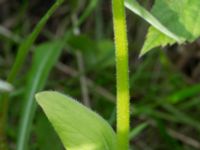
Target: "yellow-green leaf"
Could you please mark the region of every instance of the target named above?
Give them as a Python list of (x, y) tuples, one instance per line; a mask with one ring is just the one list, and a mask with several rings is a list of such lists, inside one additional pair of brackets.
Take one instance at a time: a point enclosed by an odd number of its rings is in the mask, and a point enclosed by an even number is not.
[(75, 100), (68, 96), (66, 96), (57, 92), (52, 92), (48, 91), (46, 92), (42, 92), (36, 95), (36, 99), (39, 104), (43, 109), (48, 118), (54, 127), (56, 131), (60, 137), (64, 145), (67, 150), (116, 150), (116, 136), (113, 130), (109, 124), (101, 117), (97, 114), (79, 103)]
[[(197, 39), (200, 35), (200, 12), (199, 14), (200, 6), (200, 0), (156, 0), (154, 5), (152, 9), (152, 14), (168, 29), (179, 37), (181, 37), (184, 39), (182, 43), (185, 42), (191, 42)], [(144, 54), (153, 48), (159, 46), (165, 46), (169, 44), (173, 44), (177, 42), (162, 32), (156, 29), (151, 26), (148, 31), (147, 38), (143, 47), (141, 54)]]

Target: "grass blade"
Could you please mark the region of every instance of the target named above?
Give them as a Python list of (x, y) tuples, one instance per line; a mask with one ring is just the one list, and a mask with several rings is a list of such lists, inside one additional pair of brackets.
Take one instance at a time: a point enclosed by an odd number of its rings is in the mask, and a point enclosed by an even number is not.
[[(13, 66), (12, 65), (11, 71), (8, 76), (7, 81), (12, 84), (18, 72), (21, 68), (24, 62), (30, 48), (33, 44), (36, 39), (44, 26), (48, 20), (56, 10), (63, 2), (65, 0), (57, 0), (51, 7), (47, 12), (42, 18), (36, 26), (33, 31), (21, 44), (18, 49), (18, 53), (17, 54), (16, 59)], [(2, 138), (3, 140), (4, 136), (4, 130), (7, 118), (7, 113), (9, 105), (9, 103), (8, 99), (9, 95), (6, 93), (7, 94), (3, 94), (2, 98), (0, 100), (0, 123), (1, 121), (0, 128), (0, 139)], [(0, 146), (1, 144), (1, 139), (0, 141)]]
[(42, 18), (36, 26), (33, 31), (25, 40), (19, 47), (15, 62), (12, 68), (8, 78), (8, 81), (12, 83), (16, 76), (18, 71), (19, 71), (24, 61), (26, 56), (27, 56), (28, 51), (33, 44), (37, 37), (48, 20), (61, 4), (62, 4), (63, 0), (57, 0), (51, 7), (47, 12)]
[(190, 86), (180, 90), (181, 91), (178, 91), (169, 96), (167, 100), (169, 100), (167, 101), (173, 104), (176, 104), (183, 101), (196, 95), (200, 93), (200, 84), (195, 85), (191, 86)]
[(20, 126), (20, 131), (18, 135), (17, 150), (23, 150), (25, 149), (28, 142), (29, 137), (31, 128), (32, 121), (35, 113), (36, 108), (36, 104), (34, 100), (34, 97), (35, 93), (43, 88), (48, 77), (48, 75), (50, 71), (57, 61), (64, 45), (64, 42), (59, 41), (55, 41), (53, 42), (49, 42), (41, 45), (37, 48), (34, 56), (33, 63), (32, 67), (30, 71), (30, 74), (26, 89), (25, 96), (24, 101), (25, 99), (25, 105), (23, 114)]
[(136, 127), (130, 131), (129, 138), (131, 140), (141, 133), (148, 125), (147, 123), (143, 123), (141, 124), (140, 124)]
[(169, 112), (170, 113), (174, 115), (172, 116), (175, 116), (179, 122), (183, 123), (184, 124), (190, 125), (192, 127), (196, 129), (200, 132), (200, 124), (199, 120), (193, 118), (189, 115), (183, 112), (178, 109), (177, 110), (174, 106), (166, 104), (164, 104), (161, 106)]
[(83, 14), (82, 14), (77, 22), (77, 26), (80, 26), (92, 12), (94, 10), (98, 3), (98, 0), (91, 0), (87, 7), (85, 9)]

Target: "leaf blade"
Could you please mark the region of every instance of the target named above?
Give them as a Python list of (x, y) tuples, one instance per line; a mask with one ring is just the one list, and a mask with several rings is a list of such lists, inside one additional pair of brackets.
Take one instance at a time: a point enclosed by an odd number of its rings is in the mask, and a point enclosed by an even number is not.
[[(181, 44), (185, 42), (192, 42), (197, 39), (200, 35), (200, 27), (199, 29), (200, 23), (200, 17), (199, 13), (200, 5), (200, 1), (198, 0), (173, 0), (175, 1), (169, 0), (156, 0), (154, 5), (152, 9), (152, 13), (164, 26), (177, 35), (184, 38), (184, 41), (178, 44)], [(147, 38), (143, 47), (142, 50), (141, 54), (144, 54), (149, 51), (153, 48), (159, 46), (165, 46), (169, 44), (170, 45), (175, 43), (177, 42), (166, 35), (162, 36), (162, 34), (163, 33), (157, 30), (157, 29), (153, 30), (151, 25), (148, 32), (147, 37)], [(156, 43), (150, 43), (154, 40), (158, 42)], [(160, 36), (161, 36), (163, 37), (161, 39)], [(154, 37), (158, 36), (158, 38)]]
[(71, 98), (58, 93), (59, 92), (51, 92), (42, 92), (36, 95), (36, 99), (39, 104), (43, 109), (45, 113), (59, 135), (65, 147), (70, 150), (81, 150), (79, 149), (88, 150), (103, 150), (101, 149), (110, 150), (115, 150), (116, 143), (116, 135), (112, 129), (105, 120), (98, 115), (82, 105)]
[(64, 42), (58, 41), (52, 41), (54, 42), (49, 42), (39, 45), (36, 49), (33, 60), (33, 64), (30, 70), (30, 72), (26, 89), (24, 96), (24, 99), (25, 103), (23, 111), (24, 111), (20, 124), (20, 130), (18, 134), (17, 149), (18, 150), (24, 149), (27, 145), (31, 129), (31, 126), (32, 122), (35, 112), (36, 108), (36, 104), (34, 100), (34, 95), (37, 91), (42, 89), (43, 88), (45, 84), (49, 74), (54, 65), (57, 61), (64, 45)]
[(125, 0), (125, 6), (130, 10), (136, 14), (141, 17), (149, 23), (149, 24), (162, 33), (170, 37), (176, 41), (180, 43), (181, 43), (185, 40), (183, 38), (179, 36), (172, 32), (165, 26), (152, 14), (147, 10), (141, 6), (140, 5), (136, 0)]

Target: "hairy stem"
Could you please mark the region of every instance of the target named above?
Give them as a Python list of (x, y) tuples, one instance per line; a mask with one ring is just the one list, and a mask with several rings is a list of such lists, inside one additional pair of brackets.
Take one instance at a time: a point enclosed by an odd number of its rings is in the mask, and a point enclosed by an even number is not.
[(129, 139), (130, 117), (129, 104), (130, 106), (129, 97), (129, 85), (128, 64), (128, 45), (126, 29), (126, 20), (125, 15), (124, 0), (112, 0), (113, 12), (114, 31), (115, 37), (116, 58), (117, 81), (117, 134), (118, 150), (128, 150), (129, 148)]

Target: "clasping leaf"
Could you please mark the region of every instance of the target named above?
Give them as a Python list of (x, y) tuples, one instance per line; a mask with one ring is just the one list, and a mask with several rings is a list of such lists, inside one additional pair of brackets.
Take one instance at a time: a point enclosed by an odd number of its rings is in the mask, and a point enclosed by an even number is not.
[(58, 134), (60, 137), (64, 145), (67, 150), (116, 150), (116, 136), (113, 130), (109, 124), (101, 117), (97, 114), (84, 106), (75, 100), (68, 96), (66, 96), (57, 92), (52, 92), (49, 91), (45, 92), (37, 93), (36, 97), (37, 101), (42, 108)]

